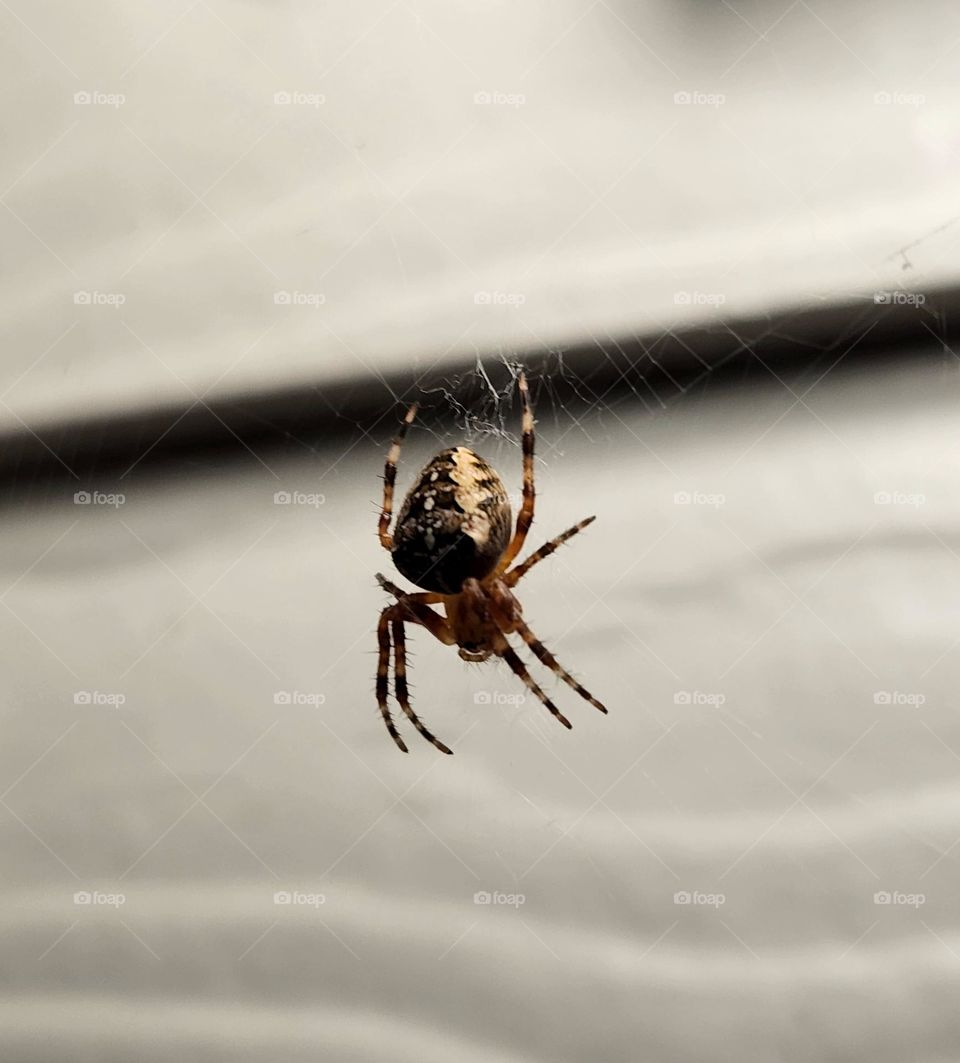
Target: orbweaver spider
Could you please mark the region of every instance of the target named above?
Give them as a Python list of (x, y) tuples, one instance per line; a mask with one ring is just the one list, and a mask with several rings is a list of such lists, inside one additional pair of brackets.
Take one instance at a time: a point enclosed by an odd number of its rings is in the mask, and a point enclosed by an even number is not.
[[(381, 545), (390, 552), (397, 570), (424, 591), (408, 594), (378, 573), (379, 585), (398, 600), (381, 611), (377, 630), (379, 651), (375, 693), (386, 727), (400, 751), (409, 752), (391, 717), (388, 701), (389, 663), (392, 637), (394, 656), (394, 692), (401, 709), (424, 738), (446, 755), (453, 752), (430, 732), (411, 708), (406, 675), (405, 623), (420, 624), (445, 645), (457, 645), (462, 660), (481, 663), (493, 655), (501, 658), (564, 727), (573, 727), (530, 674), (505, 636), (518, 633), (533, 655), (603, 714), (608, 710), (559, 664), (522, 619), (522, 609), (511, 589), (529, 570), (596, 519), (590, 516), (548, 542), (515, 568), (509, 567), (522, 548), (534, 516), (534, 421), (525, 374), (517, 378), (522, 407), (523, 488), (521, 509), (511, 538), (512, 512), (504, 485), (494, 469), (469, 448), (457, 447), (441, 451), (425, 466), (401, 506), (393, 536), (389, 532), (400, 448), (406, 432), (416, 415), (417, 405), (410, 407), (389, 451), (385, 465), (383, 498), (378, 530)], [(441, 604), (446, 616), (429, 608)]]

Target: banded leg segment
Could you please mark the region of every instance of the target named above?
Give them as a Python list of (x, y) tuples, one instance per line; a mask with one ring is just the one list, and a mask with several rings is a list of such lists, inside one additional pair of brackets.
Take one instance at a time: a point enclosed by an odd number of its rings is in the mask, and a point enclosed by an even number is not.
[(563, 544), (594, 521), (596, 516), (590, 516), (544, 544), (533, 554), (502, 577), (504, 581), (510, 587), (514, 586), (530, 569), (553, 553)]
[(535, 635), (522, 619), (517, 618), (513, 621), (517, 631), (535, 656), (578, 693), (583, 698), (604, 714), (608, 712), (605, 706), (587, 691), (573, 676), (568, 673), (552, 654)]
[(569, 729), (572, 729), (572, 725), (567, 718), (563, 715), (530, 674), (516, 652), (511, 647), (507, 646), (499, 650), (499, 654), (506, 662), (511, 669), (524, 683), (531, 691), (547, 708), (559, 722)]
[[(452, 755), (452, 751), (434, 736), (415, 713), (410, 703), (406, 675), (406, 655), (404, 621), (398, 617), (392, 620), (392, 629), (395, 659), (395, 670), (394, 677), (396, 698), (405, 714), (422, 736), (444, 754)], [(392, 611), (396, 612), (398, 607), (394, 607)]]
[(391, 645), (389, 628), (390, 614), (394, 607), (390, 606), (381, 612), (377, 631), (379, 652), (376, 682), (376, 695), (379, 708), (388, 731), (400, 750), (406, 753), (408, 749), (396, 728), (391, 716), (388, 702), (390, 651)]
[(377, 574), (378, 581), (383, 589), (392, 594), (398, 599), (397, 605), (392, 608), (401, 610), (399, 614), (407, 621), (418, 623), (427, 629), (437, 640), (446, 645), (456, 645), (456, 640), (446, 620), (430, 609), (428, 605), (440, 603), (443, 599), (443, 595), (427, 592), (407, 593), (381, 575)]
[(496, 573), (502, 573), (507, 569), (522, 548), (534, 517), (535, 499), (534, 454), (534, 420), (525, 373), (521, 370), (518, 380), (518, 387), (521, 398), (522, 410), (523, 496), (514, 534), (497, 566)]
[(401, 446), (407, 430), (415, 418), (418, 406), (414, 404), (409, 409), (393, 441), (385, 462), (384, 479), (384, 488), (381, 512), (378, 527), (378, 532), (381, 544), (387, 551), (392, 551), (393, 543), (389, 530), (392, 513), (393, 497)]

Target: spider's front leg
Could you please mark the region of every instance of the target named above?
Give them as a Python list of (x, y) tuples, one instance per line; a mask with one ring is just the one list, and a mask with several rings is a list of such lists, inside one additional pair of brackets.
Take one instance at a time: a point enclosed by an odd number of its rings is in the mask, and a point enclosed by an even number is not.
[(385, 462), (384, 477), (384, 488), (380, 515), (378, 523), (378, 533), (381, 544), (387, 551), (392, 551), (393, 540), (389, 530), (392, 513), (393, 496), (401, 447), (406, 432), (416, 415), (418, 407), (415, 403), (409, 409), (393, 441)]

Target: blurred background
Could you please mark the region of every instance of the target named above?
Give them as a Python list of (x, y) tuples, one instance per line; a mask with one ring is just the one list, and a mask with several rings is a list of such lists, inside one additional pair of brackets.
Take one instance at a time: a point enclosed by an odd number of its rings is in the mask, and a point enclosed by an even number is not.
[[(11, 1061), (323, 1060), (950, 1060), (958, 1044), (960, 792), (960, 523), (957, 354), (960, 13), (950, 3), (688, 2), (408, 0), (347, 5), (191, 0), (163, 5), (0, 0), (4, 140), (0, 144), (0, 495), (2, 684), (0, 1054)], [(514, 500), (520, 491), (516, 365), (526, 365), (536, 406), (538, 508), (527, 551), (591, 513), (598, 521), (523, 581), (521, 597), (530, 626), (611, 710), (604, 718), (533, 665), (574, 726), (564, 731), (498, 662), (470, 666), (417, 628), (409, 631), (414, 707), (456, 756), (442, 757), (400, 721), (411, 752), (403, 757), (385, 732), (373, 693), (380, 571), (398, 579), (375, 534), (385, 450), (408, 403), (422, 404), (401, 459), (399, 494), (437, 449), (470, 444), (499, 469)]]

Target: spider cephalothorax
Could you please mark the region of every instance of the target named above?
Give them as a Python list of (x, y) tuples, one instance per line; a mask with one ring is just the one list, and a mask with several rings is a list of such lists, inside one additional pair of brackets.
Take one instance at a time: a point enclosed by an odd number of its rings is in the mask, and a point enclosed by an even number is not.
[[(400, 509), (393, 535), (389, 532), (398, 459), (404, 434), (416, 415), (416, 405), (410, 408), (387, 456), (379, 531), (381, 544), (390, 551), (397, 569), (425, 592), (409, 594), (378, 574), (380, 585), (398, 600), (382, 611), (378, 626), (377, 700), (386, 725), (398, 748), (407, 751), (389, 712), (388, 688), (391, 635), (394, 654), (395, 696), (405, 714), (427, 740), (446, 754), (453, 752), (431, 734), (410, 706), (406, 677), (405, 623), (421, 624), (443, 644), (457, 645), (462, 659), (479, 662), (498, 655), (565, 727), (572, 726), (529, 673), (505, 636), (517, 633), (534, 655), (604, 714), (606, 709), (557, 662), (522, 619), (522, 609), (511, 589), (527, 571), (594, 520), (590, 516), (548, 542), (515, 568), (509, 567), (523, 546), (533, 518), (535, 497), (534, 468), (534, 422), (525, 375), (521, 372), (517, 380), (523, 409), (523, 499), (513, 536), (511, 507), (502, 480), (488, 463), (464, 446), (439, 452), (423, 469)], [(433, 611), (431, 605), (442, 605), (445, 616)]]

